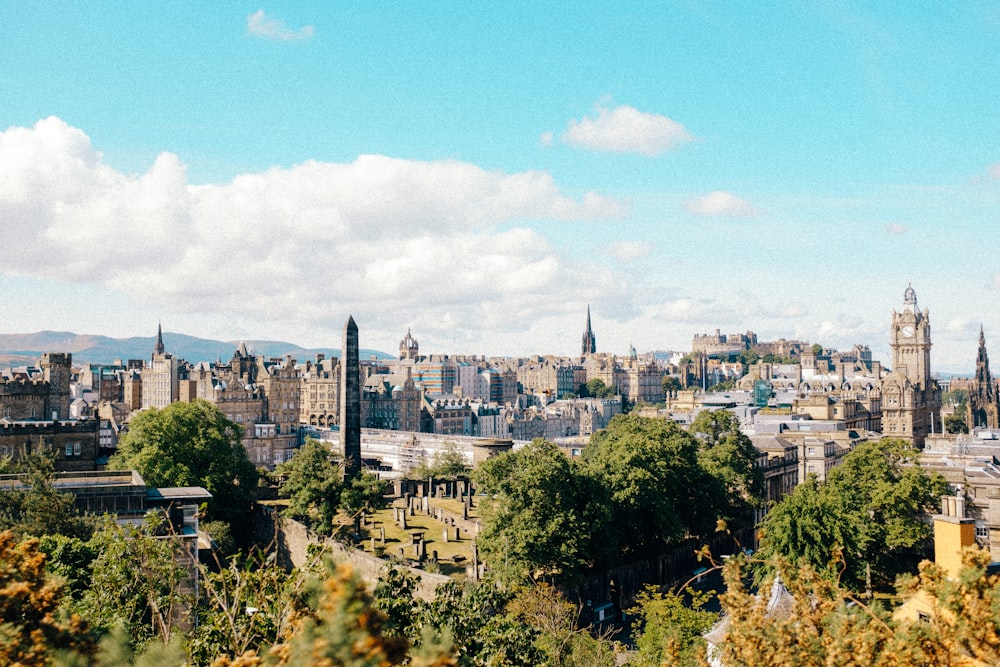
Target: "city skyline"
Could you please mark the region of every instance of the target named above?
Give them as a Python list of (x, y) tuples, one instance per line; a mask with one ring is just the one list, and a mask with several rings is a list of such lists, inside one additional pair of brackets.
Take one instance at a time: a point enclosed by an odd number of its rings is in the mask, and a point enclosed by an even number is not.
[(887, 361), (890, 319), (910, 282), (931, 317), (934, 372), (970, 372), (982, 325), (990, 352), (1000, 355), (1000, 262), (988, 252), (1000, 238), (1000, 119), (993, 73), (1000, 62), (1000, 8), (982, 1), (943, 6), (874, 7), (846, 1), (817, 7), (793, 3), (716, 5), (691, 2), (632, 4), (627, 11), (585, 2), (570, 9), (515, 3), (457, 13), (444, 6), (264, 6), (253, 4), (106, 7), (98, 2), (53, 7), (4, 3), (0, 123), (0, 214), (7, 237), (0, 264), (4, 334), (63, 329), (119, 337), (149, 335), (161, 320), (170, 330), (215, 339), (281, 339), (308, 347), (334, 346), (349, 315), (358, 322), (362, 347), (392, 352), (409, 327), (428, 353), (576, 355), (589, 303), (599, 351), (688, 349), (695, 333), (756, 331), (761, 340), (801, 339), (844, 350), (859, 342)]

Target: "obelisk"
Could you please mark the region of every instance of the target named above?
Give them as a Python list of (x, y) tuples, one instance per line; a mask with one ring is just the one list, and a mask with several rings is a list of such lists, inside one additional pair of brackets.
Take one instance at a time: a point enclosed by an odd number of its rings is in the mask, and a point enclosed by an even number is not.
[(361, 472), (361, 407), (359, 345), (358, 329), (353, 317), (349, 317), (344, 329), (341, 361), (340, 394), (340, 448), (344, 458), (344, 481), (354, 480)]

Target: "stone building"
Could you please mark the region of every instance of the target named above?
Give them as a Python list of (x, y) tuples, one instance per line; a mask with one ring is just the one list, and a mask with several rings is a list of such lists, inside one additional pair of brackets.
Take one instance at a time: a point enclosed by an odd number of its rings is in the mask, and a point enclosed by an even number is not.
[(50, 421), (69, 420), (70, 416), (72, 364), (72, 355), (67, 353), (47, 353), (42, 355), (37, 367), (7, 370), (0, 375), (0, 419), (11, 421), (23, 421), (27, 420)]
[(979, 335), (979, 346), (977, 356), (975, 375), (968, 388), (968, 395), (966, 423), (970, 431), (976, 428), (1000, 429), (1000, 392), (995, 381), (991, 376), (983, 329), (981, 327)]
[(931, 331), (928, 310), (919, 311), (916, 294), (911, 285), (904, 291), (904, 301), (902, 311), (898, 313), (894, 310), (891, 318), (890, 342), (893, 358), (893, 370), (882, 381), (882, 426), (884, 436), (904, 439), (921, 448), (927, 436), (940, 429), (941, 390), (931, 375), (930, 353), (931, 347)]
[(141, 377), (142, 381), (141, 402), (142, 408), (162, 408), (179, 399), (180, 389), (180, 362), (175, 356), (165, 351), (162, 335), (162, 326), (158, 326), (157, 338), (149, 364), (142, 371)]
[(373, 374), (366, 379), (361, 390), (361, 424), (363, 428), (369, 428), (391, 430), (420, 431), (421, 393), (410, 376), (398, 377), (397, 375)]
[(91, 471), (96, 470), (99, 441), (99, 420), (93, 419), (82, 421), (65, 422), (51, 421), (10, 421), (0, 418), (0, 457), (9, 457), (15, 460), (27, 453), (45, 452), (53, 458), (55, 470), (60, 472)]
[(338, 358), (327, 358), (321, 354), (316, 357), (315, 362), (307, 362), (300, 374), (301, 383), (300, 400), (300, 424), (324, 428), (339, 425), (340, 381), (340, 366)]

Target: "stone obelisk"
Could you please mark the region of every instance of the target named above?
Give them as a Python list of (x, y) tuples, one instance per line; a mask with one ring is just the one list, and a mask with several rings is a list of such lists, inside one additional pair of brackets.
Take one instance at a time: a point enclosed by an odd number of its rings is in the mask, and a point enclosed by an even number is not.
[(343, 455), (345, 481), (349, 481), (360, 475), (361, 469), (361, 407), (359, 345), (358, 329), (353, 317), (349, 317), (344, 329), (341, 358), (340, 397), (340, 448)]

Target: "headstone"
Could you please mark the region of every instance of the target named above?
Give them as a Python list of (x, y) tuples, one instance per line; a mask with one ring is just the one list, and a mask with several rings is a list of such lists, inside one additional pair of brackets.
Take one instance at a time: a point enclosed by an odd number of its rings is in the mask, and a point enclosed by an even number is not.
[(447, 527), (446, 526), (443, 530), (443, 540), (445, 543), (449, 542), (449, 532)]

